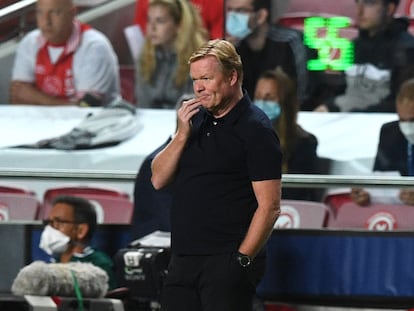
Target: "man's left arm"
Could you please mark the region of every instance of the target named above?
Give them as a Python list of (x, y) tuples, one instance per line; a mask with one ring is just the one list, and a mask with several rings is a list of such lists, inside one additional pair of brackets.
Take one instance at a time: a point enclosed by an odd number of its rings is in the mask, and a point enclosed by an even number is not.
[(253, 189), (258, 203), (258, 206), (250, 224), (248, 231), (243, 241), (239, 247), (239, 252), (248, 255), (253, 259), (265, 244), (273, 229), (273, 227), (280, 213), (281, 183), (281, 179), (271, 179), (273, 180), (256, 181), (252, 182)]
[(69, 101), (58, 97), (54, 97), (47, 94), (37, 89), (32, 83), (20, 81), (13, 81), (10, 83), (9, 96), (10, 96), (9, 100), (10, 104), (37, 105), (74, 105), (75, 103)]

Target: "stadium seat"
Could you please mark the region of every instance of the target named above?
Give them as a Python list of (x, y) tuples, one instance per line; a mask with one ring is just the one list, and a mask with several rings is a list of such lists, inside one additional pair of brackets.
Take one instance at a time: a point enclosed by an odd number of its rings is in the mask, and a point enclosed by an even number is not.
[(290, 0), (286, 11), (287, 13), (305, 11), (309, 12), (326, 14), (347, 16), (354, 17), (355, 13), (355, 5), (354, 1), (343, 1), (321, 0), (311, 0), (313, 1), (305, 0)]
[(122, 65), (119, 70), (120, 76), (121, 94), (123, 99), (124, 99), (132, 104), (136, 104), (135, 93), (135, 70), (133, 66)]
[(25, 187), (18, 186), (12, 185), (0, 185), (0, 193), (7, 193), (22, 194), (35, 195), (35, 192), (32, 190)]
[(352, 200), (350, 196), (350, 191), (346, 190), (348, 191), (339, 192), (335, 192), (325, 195), (325, 197), (323, 201), (328, 207), (333, 214), (334, 215), (336, 215), (341, 206), (345, 204), (345, 203), (352, 202)]
[(52, 203), (54, 198), (59, 195), (64, 195), (79, 196), (88, 199), (94, 204), (97, 214), (98, 223), (111, 224), (130, 224), (132, 219), (133, 211), (133, 205), (128, 194), (119, 190), (111, 188), (103, 188), (87, 186), (70, 186), (64, 187), (52, 188), (45, 191), (43, 199), (43, 208), (39, 214), (39, 219), (44, 219), (49, 213), (52, 207)]
[(0, 221), (28, 220), (36, 220), (40, 207), (40, 203), (36, 196), (35, 192), (28, 189), (22, 187), (1, 185), (0, 188)]
[(412, 229), (414, 225), (414, 207), (403, 205), (373, 204), (366, 207), (362, 207), (353, 202), (348, 202), (343, 204), (337, 212), (336, 216), (329, 219), (327, 226), (328, 228), (349, 229), (355, 228), (364, 229), (375, 231), (388, 231), (398, 229)]
[(304, 228), (308, 229), (315, 228), (321, 228), (325, 227), (328, 215), (328, 210), (327, 206), (323, 203), (318, 202), (295, 200), (281, 200), (281, 213), (278, 219), (275, 224), (274, 229), (291, 229)]
[(265, 311), (297, 311), (297, 308), (283, 304), (271, 303), (265, 303)]
[(277, 23), (286, 27), (293, 28), (298, 30), (303, 31), (304, 27), (304, 20), (309, 17), (315, 16), (315, 14), (310, 12), (295, 12), (291, 13), (287, 13), (280, 17), (280, 18)]

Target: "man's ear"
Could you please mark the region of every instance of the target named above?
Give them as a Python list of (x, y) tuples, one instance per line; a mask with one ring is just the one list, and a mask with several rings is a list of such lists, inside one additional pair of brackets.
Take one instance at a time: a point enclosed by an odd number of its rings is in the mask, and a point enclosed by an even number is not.
[(233, 70), (229, 77), (230, 83), (232, 85), (236, 84), (237, 83), (239, 78), (237, 74), (237, 71), (235, 70)]
[(387, 14), (387, 16), (392, 17), (395, 15), (397, 9), (397, 5), (394, 3), (389, 3), (387, 6), (386, 10)]
[(77, 231), (76, 236), (79, 241), (82, 241), (86, 236), (89, 230), (89, 225), (85, 223), (82, 223), (77, 225)]
[(255, 13), (256, 15), (256, 20), (258, 25), (261, 25), (267, 22), (269, 18), (269, 11), (267, 9), (263, 8), (261, 9), (260, 9)]

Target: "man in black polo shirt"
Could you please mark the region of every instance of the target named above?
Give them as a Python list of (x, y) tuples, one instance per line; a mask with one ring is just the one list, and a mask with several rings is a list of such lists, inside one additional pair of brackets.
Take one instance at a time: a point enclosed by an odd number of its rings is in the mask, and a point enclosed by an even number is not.
[(270, 121), (262, 111), (251, 103), (249, 96), (242, 91), (243, 70), (240, 58), (232, 44), (224, 40), (213, 40), (205, 44), (190, 57), (190, 74), (193, 80), (195, 98), (184, 102), (177, 112), (177, 130), (171, 141), (152, 161), (152, 181), (154, 188), (160, 189), (172, 183), (173, 189), (173, 204), (171, 212), (172, 244), (172, 256), (161, 302), (163, 310), (250, 311), (256, 286), (263, 274), (265, 261), (263, 248), (280, 212), (281, 166), (281, 155), (278, 137), (272, 128)]

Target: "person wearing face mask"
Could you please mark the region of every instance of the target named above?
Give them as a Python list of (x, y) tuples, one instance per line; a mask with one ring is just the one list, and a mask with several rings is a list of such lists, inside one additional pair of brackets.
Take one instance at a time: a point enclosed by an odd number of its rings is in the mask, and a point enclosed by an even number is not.
[[(380, 131), (380, 135), (378, 147), (373, 169), (373, 171), (398, 171), (403, 176), (414, 176), (414, 118), (414, 79), (409, 79), (402, 84), (397, 95), (396, 102), (396, 109), (399, 120), (383, 124)], [(371, 202), (370, 194), (367, 190), (360, 188), (353, 188), (351, 191), (351, 199), (356, 203), (362, 206), (368, 206)], [(402, 189), (399, 194), (399, 199), (403, 204), (414, 205), (414, 190), (410, 189)]]
[(307, 51), (303, 43), (302, 35), (299, 31), (281, 26), (276, 23), (272, 22), (271, 11), (272, 1), (266, 0), (226, 0), (226, 39), (234, 44), (243, 61), (243, 69), (245, 74), (243, 82), (243, 86), (247, 91), (250, 97), (253, 98), (255, 85), (259, 76), (263, 71), (275, 68), (280, 65), (286, 73), (295, 80), (297, 87), (298, 97), (301, 104), (307, 96), (308, 88), (308, 72), (306, 67), (307, 55)]
[(71, 262), (86, 262), (91, 263), (103, 269), (108, 274), (109, 282), (108, 286), (111, 289), (115, 288), (115, 281), (113, 269), (113, 263), (110, 257), (106, 254), (91, 247), (90, 243), (97, 225), (97, 219), (94, 206), (87, 200), (81, 197), (67, 196), (57, 196), (53, 202), (53, 206), (46, 220), (44, 220), (45, 227), (41, 235), (39, 247), (52, 257), (52, 261), (64, 263)]
[[(256, 85), (254, 99), (254, 104), (263, 110), (272, 122), (273, 126), (279, 137), (283, 154), (282, 169), (282, 173), (299, 174), (316, 174), (318, 169), (318, 159), (316, 151), (318, 143), (316, 137), (312, 134), (306, 131), (297, 124), (297, 118), (298, 106), (296, 90), (294, 83), (290, 77), (279, 67), (273, 70), (268, 70), (261, 74)], [(311, 188), (297, 188), (290, 187), (282, 189), (282, 199), (294, 199), (311, 200), (316, 201), (320, 199), (319, 190)]]
[(410, 23), (407, 17), (395, 16), (401, 0), (355, 0), (355, 24), (358, 29), (358, 36), (353, 41), (354, 64), (344, 72), (345, 86), (339, 94), (334, 94), (323, 100), (324, 102), (316, 107), (314, 111), (353, 112), (395, 112), (395, 99), (400, 79), (407, 67), (413, 67), (413, 60), (414, 38), (408, 29)]

